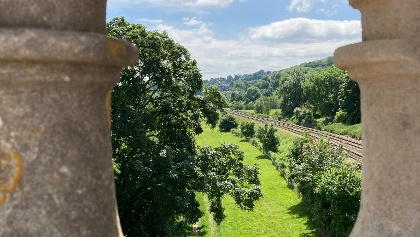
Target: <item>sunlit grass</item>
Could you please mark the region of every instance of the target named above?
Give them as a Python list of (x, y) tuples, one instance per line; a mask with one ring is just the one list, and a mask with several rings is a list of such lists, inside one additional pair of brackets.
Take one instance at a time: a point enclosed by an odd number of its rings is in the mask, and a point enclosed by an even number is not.
[[(254, 211), (250, 212), (241, 210), (235, 205), (234, 200), (230, 197), (224, 197), (223, 202), (225, 209), (226, 219), (219, 225), (217, 225), (209, 219), (210, 215), (206, 214), (200, 221), (204, 236), (219, 236), (217, 237), (232, 236), (280, 236), (289, 237), (316, 236), (314, 229), (308, 218), (306, 209), (301, 206), (299, 199), (293, 191), (288, 188), (286, 182), (272, 164), (270, 160), (266, 157), (256, 148), (246, 141), (229, 133), (221, 133), (217, 129), (211, 130), (208, 126), (204, 126), (204, 133), (196, 137), (198, 145), (209, 145), (214, 147), (219, 146), (221, 142), (233, 143), (240, 145), (240, 150), (244, 152), (244, 162), (251, 165), (256, 163), (260, 168), (260, 177), (263, 196), (256, 204)], [(281, 142), (279, 156), (284, 156), (293, 139), (291, 135), (286, 132), (278, 132), (282, 140)], [(205, 198), (198, 196), (198, 200), (205, 205)], [(214, 234), (211, 229), (214, 225)]]
[(337, 134), (350, 136), (354, 138), (361, 139), (361, 137), (362, 129), (361, 124), (348, 125), (340, 123), (334, 123), (326, 125), (322, 125), (322, 123), (319, 123), (322, 130), (323, 130)]

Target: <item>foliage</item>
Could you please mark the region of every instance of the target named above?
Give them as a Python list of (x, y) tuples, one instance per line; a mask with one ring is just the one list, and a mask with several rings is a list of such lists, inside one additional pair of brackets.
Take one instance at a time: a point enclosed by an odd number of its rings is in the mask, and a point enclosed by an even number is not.
[[(203, 126), (204, 132), (197, 137), (197, 144), (202, 145), (219, 146), (221, 141), (228, 141), (240, 145), (240, 150), (244, 152), (244, 163), (251, 164), (256, 163), (259, 167), (261, 186), (263, 197), (255, 203), (255, 207), (253, 211), (244, 211), (236, 207), (235, 200), (229, 196), (224, 197), (222, 201), (225, 208), (226, 218), (219, 226), (211, 219), (205, 217), (201, 218), (198, 226), (200, 230), (200, 236), (212, 236), (216, 237), (237, 236), (271, 236), (294, 237), (311, 236), (316, 237), (315, 229), (308, 217), (308, 211), (300, 202), (294, 191), (288, 188), (286, 181), (279, 176), (279, 172), (274, 167), (269, 159), (263, 158), (263, 154), (249, 143), (241, 138), (235, 136), (231, 133), (219, 133), (218, 131), (212, 130), (207, 126)], [(282, 148), (286, 143), (291, 144), (295, 136), (287, 132), (279, 131), (282, 138)], [(207, 210), (210, 205), (206, 200), (207, 206)], [(205, 209), (201, 209), (206, 213)]]
[(272, 123), (267, 123), (262, 127), (258, 128), (257, 131), (256, 137), (258, 138), (262, 145), (263, 152), (266, 154), (269, 152), (277, 152), (280, 142), (279, 138), (275, 135), (276, 130)]
[(218, 110), (223, 111), (223, 109), (227, 104), (226, 98), (224, 97), (216, 86), (205, 87), (202, 95), (203, 99), (201, 101), (200, 99), (202, 111), (201, 109), (202, 114), (206, 119), (206, 123), (211, 125), (213, 129), (215, 127), (219, 119), (219, 115)]
[(294, 109), (293, 121), (294, 119), (296, 123), (296, 124), (308, 127), (313, 127), (316, 123), (311, 110), (305, 107), (298, 107)]
[(259, 98), (261, 97), (261, 92), (259, 88), (255, 86), (251, 86), (246, 90), (245, 99), (245, 103), (247, 104), (253, 102), (254, 102)]
[(349, 125), (341, 123), (334, 123), (325, 125), (321, 123), (318, 123), (318, 127), (319, 125), (323, 131), (324, 130), (335, 134), (344, 135), (346, 135), (359, 140), (363, 137), (361, 137), (362, 131), (362, 127), (360, 123), (359, 124)]
[(310, 208), (314, 220), (327, 236), (347, 236), (355, 222), (359, 208), (361, 184), (360, 173), (360, 167), (344, 162), (345, 154), (342, 148), (332, 145), (326, 140), (322, 138), (316, 141), (312, 140), (306, 133), (305, 136), (296, 139), (288, 155), (290, 174), (289, 178), (296, 186), (302, 197), (302, 202)]
[(349, 120), (348, 115), (347, 113), (341, 110), (337, 111), (337, 112), (334, 117), (334, 122), (337, 123), (345, 123)]
[(330, 168), (315, 178), (316, 185), (314, 199), (318, 201), (314, 207), (314, 213), (319, 213), (315, 216), (319, 219), (315, 220), (320, 223), (330, 223), (325, 227), (329, 236), (340, 237), (345, 237), (349, 235), (356, 221), (360, 205), (361, 187), (361, 179), (360, 172), (353, 166), (349, 164), (343, 164), (342, 166)]
[(215, 108), (215, 110), (223, 110), (223, 108), (227, 105), (227, 101), (225, 97), (224, 97), (216, 86), (207, 86), (209, 87), (205, 87), (203, 93), (203, 97), (205, 98), (210, 102), (211, 106)]
[(309, 103), (313, 108), (313, 112), (318, 114), (322, 117), (328, 117), (332, 118), (339, 109), (339, 96), (340, 86), (345, 78), (347, 74), (345, 71), (340, 69), (333, 65), (320, 70), (315, 71), (309, 74), (308, 74), (307, 78), (303, 84), (302, 83), (303, 92)]
[(329, 57), (322, 59), (309, 62), (305, 63), (302, 63), (300, 66), (308, 67), (313, 68), (322, 68), (327, 67), (333, 65), (333, 58), (334, 57), (330, 56)]
[(240, 127), (241, 133), (244, 137), (248, 138), (252, 138), (255, 134), (255, 123), (251, 121), (245, 121), (241, 123)]
[(282, 112), (283, 116), (289, 118), (293, 116), (293, 112), (296, 107), (299, 107), (305, 103), (306, 99), (303, 93), (302, 84), (305, 80), (308, 73), (313, 70), (310, 68), (302, 67), (294, 67), (287, 69), (282, 72), (281, 84), (279, 88), (275, 91), (280, 98), (280, 108)]
[(350, 79), (347, 75), (343, 82), (340, 86), (339, 94), (338, 99), (339, 97), (339, 106), (342, 111), (346, 113), (348, 117), (345, 123), (354, 124), (360, 123), (361, 119), (360, 100), (360, 90), (358, 84)]
[[(108, 35), (129, 40), (138, 46), (140, 54), (136, 64), (123, 70), (121, 74), (121, 80), (113, 90), (112, 99), (112, 132), (113, 160), (116, 168), (115, 177), (116, 192), (121, 223), (124, 233), (128, 236), (171, 236), (178, 230), (196, 222), (202, 214), (195, 196), (196, 191), (216, 192), (203, 176), (213, 175), (201, 166), (197, 166), (198, 156), (194, 137), (202, 132), (201, 121), (202, 116), (213, 126), (217, 123), (216, 112), (217, 105), (205, 95), (198, 97), (197, 92), (201, 91), (203, 83), (196, 61), (191, 58), (187, 49), (174, 41), (165, 33), (148, 31), (141, 24), (130, 24), (123, 18), (116, 18), (107, 23)], [(224, 168), (235, 170), (232, 179), (240, 167), (230, 167), (223, 164)], [(220, 213), (223, 207), (216, 204), (214, 211)], [(213, 174), (214, 180), (227, 178)], [(230, 185), (233, 191), (240, 186)], [(216, 155), (222, 151), (214, 151)], [(214, 168), (219, 164), (211, 164)], [(243, 196), (245, 201), (248, 196)]]
[(214, 219), (219, 225), (225, 217), (222, 203), (222, 199), (224, 195), (229, 194), (234, 198), (235, 202), (241, 209), (248, 210), (252, 210), (254, 206), (254, 202), (259, 199), (262, 195), (260, 187), (260, 181), (258, 177), (258, 166), (248, 166), (243, 164), (243, 153), (239, 151), (237, 145), (222, 143), (221, 146), (213, 149), (209, 146), (204, 146), (200, 148), (198, 153), (194, 160), (195, 166), (199, 168), (200, 172), (199, 176), (204, 187), (201, 191), (207, 194), (211, 203), (210, 210), (213, 214)]
[(271, 110), (277, 107), (276, 104), (276, 99), (273, 97), (260, 97), (254, 104), (254, 108), (255, 112), (261, 114), (265, 114), (269, 115)]
[(236, 128), (238, 127), (238, 123), (235, 118), (235, 117), (229, 114), (225, 114), (220, 120), (219, 125), (219, 130), (223, 132), (229, 132), (232, 128)]

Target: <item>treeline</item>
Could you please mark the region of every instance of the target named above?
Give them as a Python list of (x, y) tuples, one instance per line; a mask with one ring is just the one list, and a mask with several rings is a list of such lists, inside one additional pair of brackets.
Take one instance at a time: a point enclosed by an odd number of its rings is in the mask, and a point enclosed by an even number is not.
[(315, 119), (320, 118), (325, 118), (325, 122), (329, 122), (334, 121), (349, 124), (355, 124), (360, 123), (360, 91), (357, 83), (351, 80), (348, 76), (347, 72), (338, 68), (332, 64), (332, 58), (329, 57), (324, 59), (303, 64), (275, 72), (268, 72), (260, 71), (250, 75), (236, 75), (232, 77), (212, 79), (205, 82), (206, 86), (216, 86), (222, 91), (226, 98), (230, 108), (241, 110), (255, 110), (256, 113), (265, 114), (269, 114), (272, 109), (279, 109), (277, 116), (282, 119), (292, 120), (298, 124), (308, 126), (315, 126)]

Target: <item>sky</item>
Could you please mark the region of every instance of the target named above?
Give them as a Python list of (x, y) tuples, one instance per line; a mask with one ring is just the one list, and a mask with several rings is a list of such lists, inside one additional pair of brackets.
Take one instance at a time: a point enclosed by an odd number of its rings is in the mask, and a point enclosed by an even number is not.
[(324, 58), (332, 55), (337, 47), (361, 41), (361, 33), (360, 12), (350, 7), (347, 0), (107, 0), (107, 22), (115, 17), (124, 16), (129, 23), (142, 24), (152, 31), (166, 31), (170, 37), (188, 49), (191, 55), (197, 62), (204, 79), (222, 77), (238, 74), (250, 74), (260, 70), (271, 71), (276, 71), (306, 62)]

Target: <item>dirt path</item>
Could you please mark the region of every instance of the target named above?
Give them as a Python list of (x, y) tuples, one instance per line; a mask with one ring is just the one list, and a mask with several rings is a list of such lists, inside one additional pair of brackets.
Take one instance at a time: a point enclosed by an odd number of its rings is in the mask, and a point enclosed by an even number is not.
[[(208, 212), (208, 219), (209, 227), (208, 225), (209, 232), (207, 236), (211, 237), (215, 236), (215, 231), (216, 233), (215, 227), (215, 223), (211, 213)], [(193, 233), (193, 236), (198, 237), (202, 236), (201, 234), (200, 236), (199, 222), (198, 222), (194, 224), (192, 229)], [(204, 204), (207, 211), (210, 207), (209, 199), (208, 201), (207, 196), (203, 195)]]

